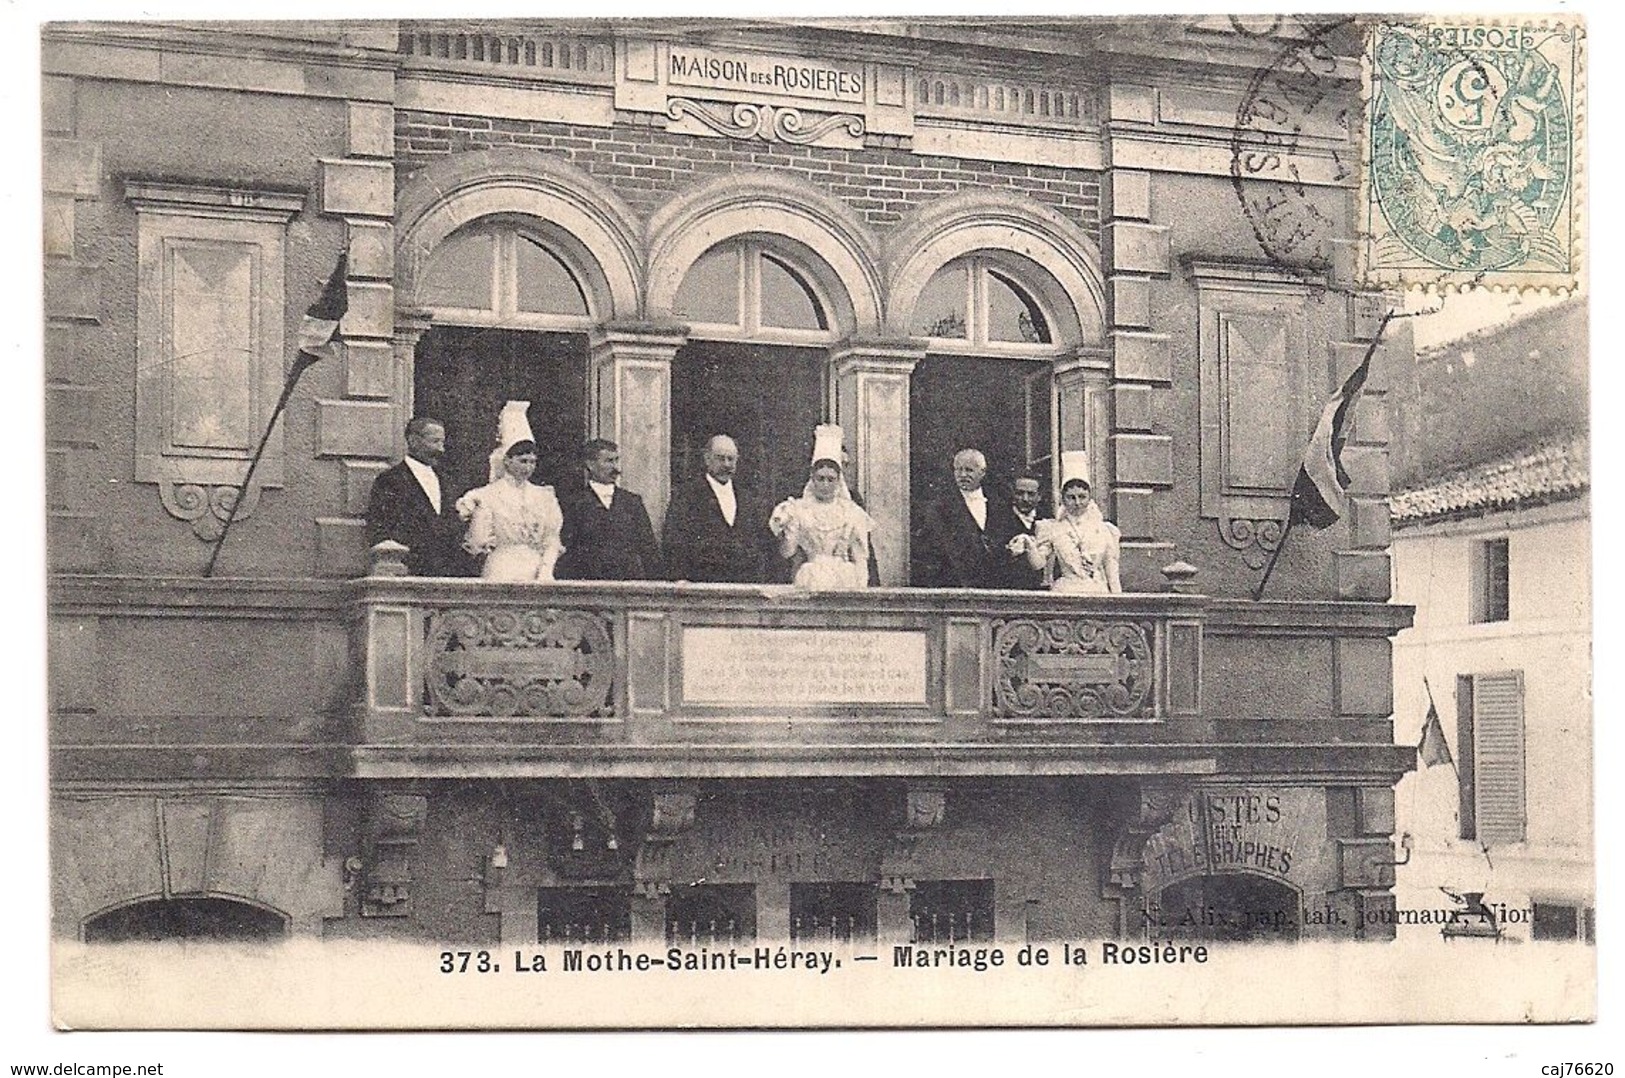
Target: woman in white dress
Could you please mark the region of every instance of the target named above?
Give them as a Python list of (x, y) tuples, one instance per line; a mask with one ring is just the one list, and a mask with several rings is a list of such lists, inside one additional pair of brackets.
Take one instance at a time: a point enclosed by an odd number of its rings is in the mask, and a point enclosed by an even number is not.
[(524, 582), (553, 581), (554, 567), (561, 553), (562, 512), (553, 488), (530, 483), (539, 455), (524, 414), (528, 402), (508, 402), (499, 421), (499, 449), (491, 455), (491, 483), (466, 493), (455, 505), (460, 516), (469, 523), (463, 546), (471, 553), (484, 556), (482, 577), (490, 580)]
[(874, 521), (852, 498), (843, 476), (842, 428), (832, 425), (821, 425), (815, 429), (814, 459), (809, 480), (801, 497), (788, 499), (773, 509), (768, 528), (779, 540), (781, 556), (794, 562), (793, 584), (811, 590), (859, 590), (868, 586), (869, 539)]
[(1063, 454), (1062, 510), (1058, 518), (1037, 522), (1034, 536), (1017, 535), (1011, 542), (1012, 553), (1024, 553), (1033, 569), (1047, 570), (1052, 577), (1051, 590), (1058, 593), (1095, 595), (1118, 593), (1122, 590), (1119, 575), (1120, 533), (1118, 528), (1104, 518), (1092, 495), (1085, 462), (1065, 460), (1074, 453)]

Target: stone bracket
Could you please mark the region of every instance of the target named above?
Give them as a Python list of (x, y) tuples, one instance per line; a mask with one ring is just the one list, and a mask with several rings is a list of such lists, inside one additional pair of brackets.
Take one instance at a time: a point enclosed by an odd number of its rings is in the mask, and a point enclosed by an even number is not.
[(412, 897), (415, 880), (415, 856), (427, 818), (427, 798), (422, 795), (375, 794), (367, 801), (363, 850), (363, 886), (361, 898), (362, 917), (409, 917), (413, 913)]
[(1140, 782), (1138, 810), (1120, 833), (1113, 847), (1105, 881), (1102, 890), (1107, 897), (1126, 897), (1139, 894), (1142, 887), (1145, 868), (1145, 847), (1151, 836), (1171, 821), (1175, 812), (1192, 794), (1197, 786), (1195, 780), (1186, 778), (1148, 778)]

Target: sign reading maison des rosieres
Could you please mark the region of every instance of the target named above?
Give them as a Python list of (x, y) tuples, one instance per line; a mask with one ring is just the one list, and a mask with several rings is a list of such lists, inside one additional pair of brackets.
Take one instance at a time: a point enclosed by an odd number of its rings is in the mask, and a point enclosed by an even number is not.
[(821, 629), (687, 626), (682, 629), (683, 697), (686, 704), (759, 707), (810, 705), (925, 705), (927, 683), (927, 638), (925, 632), (904, 630)]
[(840, 102), (862, 102), (864, 98), (864, 76), (862, 67), (800, 58), (740, 52), (717, 52), (672, 46), (667, 67), (669, 85), (736, 90)]

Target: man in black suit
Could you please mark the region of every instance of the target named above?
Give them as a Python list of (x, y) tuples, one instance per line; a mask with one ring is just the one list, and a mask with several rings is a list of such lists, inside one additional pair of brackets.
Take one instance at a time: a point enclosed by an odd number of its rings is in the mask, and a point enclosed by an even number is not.
[(928, 507), (922, 527), (914, 540), (911, 577), (915, 587), (993, 587), (995, 562), (988, 528), (989, 502), (982, 488), (986, 472), (986, 458), (976, 449), (962, 449), (952, 458), (956, 491)]
[(676, 581), (758, 583), (766, 581), (765, 558), (769, 536), (765, 523), (770, 512), (733, 480), (738, 466), (738, 448), (732, 437), (720, 433), (711, 438), (703, 455), (704, 473), (674, 489), (663, 528), (667, 577)]
[(1024, 473), (1015, 480), (1011, 502), (990, 512), (988, 528), (990, 556), (994, 564), (993, 586), (1023, 590), (1043, 589), (1043, 570), (1033, 570), (1024, 550), (1012, 555), (1008, 546), (1016, 535), (1034, 536), (1041, 498), (1041, 480), (1036, 476)]
[(565, 549), (556, 571), (560, 579), (599, 580), (663, 580), (660, 555), (648, 514), (639, 495), (616, 485), (621, 473), (619, 447), (613, 442), (595, 438), (583, 447), (584, 482), (559, 491), (563, 518), (562, 540)]
[(367, 514), (367, 529), (369, 546), (388, 539), (409, 547), (406, 563), (411, 576), (462, 576), (463, 566), (460, 544), (460, 523), (448, 511), (450, 498), (443, 494), (439, 476), (434, 467), (445, 452), (445, 427), (438, 419), (416, 416), (405, 428), (406, 458), (381, 473), (372, 484)]

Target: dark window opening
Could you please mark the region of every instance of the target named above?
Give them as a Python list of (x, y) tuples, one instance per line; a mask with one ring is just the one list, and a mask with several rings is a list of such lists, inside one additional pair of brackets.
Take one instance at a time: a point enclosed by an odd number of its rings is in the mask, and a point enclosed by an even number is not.
[(1534, 940), (1583, 940), (1588, 943), (1594, 943), (1594, 910), (1577, 906), (1535, 902), (1532, 908), (1531, 935)]
[(876, 939), (877, 895), (875, 884), (867, 883), (792, 883), (790, 887), (790, 931), (792, 942), (872, 942)]
[(538, 899), (538, 942), (545, 944), (604, 943), (627, 941), (630, 936), (630, 891), (623, 887), (582, 887), (542, 887)]
[(756, 886), (749, 884), (701, 885), (675, 886), (667, 900), (665, 932), (667, 943), (697, 945), (733, 944), (755, 941), (756, 936)]
[(912, 942), (931, 943), (992, 940), (994, 933), (994, 881), (990, 879), (968, 880), (919, 880), (910, 895), (909, 913), (912, 926)]
[(1147, 905), (1146, 920), (1151, 940), (1290, 941), (1298, 938), (1303, 919), (1300, 896), (1288, 886), (1261, 876), (1244, 873), (1228, 873), (1193, 877), (1166, 887), (1155, 902)]
[(1472, 577), (1474, 590), (1472, 616), (1473, 623), (1491, 623), (1509, 621), (1509, 541), (1506, 537), (1478, 542), (1475, 546)]

